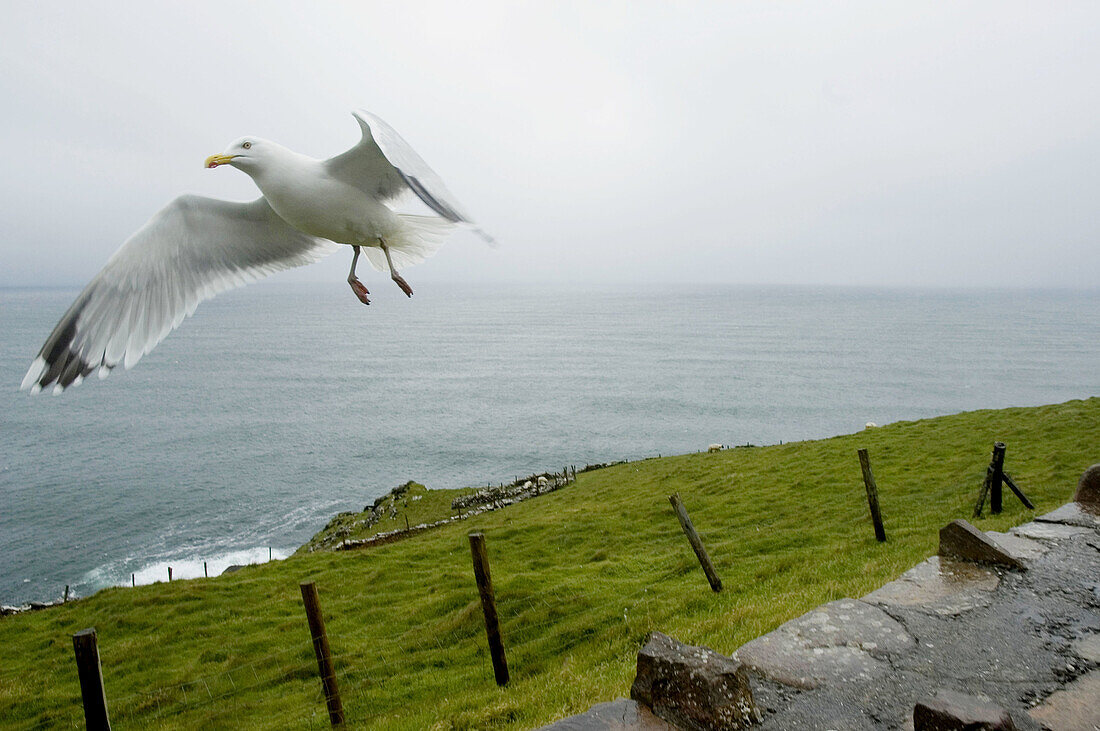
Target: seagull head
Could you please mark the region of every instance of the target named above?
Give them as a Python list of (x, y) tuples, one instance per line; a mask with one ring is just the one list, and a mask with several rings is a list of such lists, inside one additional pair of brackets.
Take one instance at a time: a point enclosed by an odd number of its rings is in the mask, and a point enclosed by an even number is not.
[(212, 155), (205, 159), (204, 167), (209, 168), (214, 168), (220, 165), (231, 165), (245, 171), (252, 169), (268, 155), (272, 152), (273, 144), (260, 138), (254, 137), (243, 137), (231, 144), (227, 149), (225, 153)]

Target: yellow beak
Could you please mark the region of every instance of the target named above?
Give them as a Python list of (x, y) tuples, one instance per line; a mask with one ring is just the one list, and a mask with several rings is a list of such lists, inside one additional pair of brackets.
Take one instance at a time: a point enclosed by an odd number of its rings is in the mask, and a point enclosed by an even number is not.
[(214, 168), (220, 165), (229, 163), (234, 159), (235, 155), (218, 154), (207, 157), (204, 164), (204, 168)]

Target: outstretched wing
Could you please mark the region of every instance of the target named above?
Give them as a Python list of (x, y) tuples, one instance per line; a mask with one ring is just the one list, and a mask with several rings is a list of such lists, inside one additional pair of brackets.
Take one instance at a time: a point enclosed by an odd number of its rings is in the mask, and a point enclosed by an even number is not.
[(199, 303), (225, 290), (245, 284), (277, 271), (311, 263), (338, 248), (335, 244), (303, 234), (288, 225), (272, 211), (264, 197), (246, 204), (187, 195), (175, 199), (128, 239), (74, 301), (46, 341), (21, 384), (35, 392), (54, 383), (59, 390), (79, 382), (96, 368), (102, 377), (121, 362), (128, 370), (196, 309)]
[(362, 128), (362, 137), (359, 143), (347, 151), (325, 162), (329, 174), (354, 186), (383, 201), (392, 201), (410, 188), (428, 207), (444, 218), (457, 224), (468, 224), (487, 241), (493, 243), (493, 239), (476, 227), (441, 179), (403, 138), (388, 124), (375, 115), (362, 109), (352, 113)]

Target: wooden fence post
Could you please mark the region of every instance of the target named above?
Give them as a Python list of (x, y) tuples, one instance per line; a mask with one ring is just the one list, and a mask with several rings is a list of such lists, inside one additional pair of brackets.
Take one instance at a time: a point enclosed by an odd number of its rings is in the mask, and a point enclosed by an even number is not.
[(207, 563), (208, 562), (204, 561), (204, 577), (208, 579), (208, 572)]
[(886, 542), (886, 535), (882, 521), (878, 499), (877, 486), (871, 468), (867, 449), (859, 449), (858, 454), (875, 534), (877, 541)]
[(87, 730), (90, 731), (110, 730), (110, 725), (98, 651), (97, 636), (94, 627), (79, 631), (72, 636)]
[(1004, 481), (1008, 486), (1020, 500), (1025, 507), (1030, 510), (1034, 510), (1035, 507), (1028, 498), (1015, 483), (1007, 472), (1002, 472), (1002, 476)]
[(688, 539), (703, 569), (710, 586), (714, 592), (721, 592), (722, 584), (713, 564), (678, 494), (672, 494), (669, 498), (682, 528)]
[(992, 472), (990, 498), (990, 509), (992, 514), (1000, 514), (1002, 511), (1002, 498), (1003, 470), (1006, 446), (1003, 442), (994, 442), (992, 456), (990, 467)]
[(132, 587), (136, 587), (136, 583), (135, 574), (133, 573), (131, 574), (132, 582)]
[(323, 617), (320, 606), (318, 593), (314, 582), (301, 582), (300, 587), (311, 635), (313, 645), (317, 659), (319, 672), (332, 726), (342, 725), (345, 720)]
[(504, 647), (501, 636), (490, 572), (484, 533), (476, 532), (468, 535), (471, 548), (475, 578), (477, 584), (482, 605), (490, 653), (493, 665), (495, 678), (498, 686), (505, 686), (509, 681), (509, 674)]
[(168, 581), (171, 582), (173, 574), (173, 570), (171, 566), (170, 565), (167, 569), (168, 573)]

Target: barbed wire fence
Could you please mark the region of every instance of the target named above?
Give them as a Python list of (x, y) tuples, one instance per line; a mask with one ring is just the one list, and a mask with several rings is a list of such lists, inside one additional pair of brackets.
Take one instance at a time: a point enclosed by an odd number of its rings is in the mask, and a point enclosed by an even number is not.
[[(109, 690), (121, 680), (105, 672), (103, 680), (112, 728), (139, 728), (217, 723), (263, 708), (268, 697), (291, 697), (302, 712), (279, 717), (297, 717), (300, 728), (328, 728), (330, 724), (307, 621), (303, 614), (296, 644), (244, 658), (226, 668), (203, 673), (183, 681), (114, 696)], [(467, 567), (465, 581), (469, 588), (469, 602), (463, 607), (437, 613), (390, 636), (371, 636), (369, 652), (342, 649), (347, 643), (340, 633), (352, 618), (342, 617), (335, 632), (329, 627), (332, 656), (348, 727), (374, 724), (393, 707), (392, 690), (401, 686), (444, 690), (445, 682), (434, 683), (432, 671), (456, 655), (466, 665), (470, 682), (493, 688), (493, 673), (486, 647), (485, 628), (472, 573)], [(630, 593), (614, 595), (583, 587), (583, 579), (569, 579), (552, 583), (536, 580), (521, 582), (500, 572), (494, 577), (502, 632), (510, 664), (523, 675), (525, 666), (546, 662), (546, 647), (564, 653), (617, 623), (624, 625), (654, 594), (649, 585)], [(31, 729), (85, 727), (84, 713), (77, 695), (71, 707), (53, 709), (25, 727)], [(409, 581), (426, 581), (440, 576), (428, 569), (410, 572)], [(684, 573), (678, 567), (651, 578), (657, 584)], [(325, 587), (320, 585), (321, 599), (324, 603)]]
[[(401, 579), (414, 585), (467, 586), (467, 603), (434, 608), (389, 635), (370, 636), (368, 645), (347, 630), (357, 624), (371, 627), (386, 626), (385, 613), (393, 609), (384, 601), (364, 602), (348, 613), (346, 594), (340, 610), (328, 612), (332, 664), (348, 727), (376, 725), (410, 699), (412, 687), (423, 697), (445, 692), (458, 663), (467, 667), (459, 675), (474, 688), (493, 689), (493, 670), (486, 647), (486, 628), (468, 555), (440, 565), (430, 556), (404, 570)], [(539, 572), (524, 576), (509, 576), (507, 562), (493, 574), (500, 627), (510, 665), (524, 678), (542, 671), (550, 658), (566, 655), (580, 645), (607, 638), (607, 657), (621, 659), (621, 642), (639, 642), (653, 626), (652, 618), (682, 584), (674, 581), (690, 571), (690, 564), (664, 559), (639, 566), (645, 580), (633, 591), (621, 591), (628, 582), (612, 580), (607, 587), (593, 588), (594, 574)], [(331, 724), (313, 642), (305, 617), (300, 614), (301, 632), (286, 632), (262, 649), (234, 647), (230, 666), (189, 677), (184, 681), (113, 695), (109, 690), (125, 683), (109, 674), (98, 682), (107, 687), (106, 703), (113, 728), (228, 726), (248, 713), (274, 713), (281, 723), (294, 718), (300, 728), (327, 728)], [(70, 707), (50, 709), (25, 728), (82, 728), (86, 720), (78, 695)], [(679, 532), (671, 514), (669, 524), (658, 529), (663, 538)], [(436, 678), (439, 668), (450, 670), (449, 680)], [(323, 608), (327, 586), (318, 584)]]

